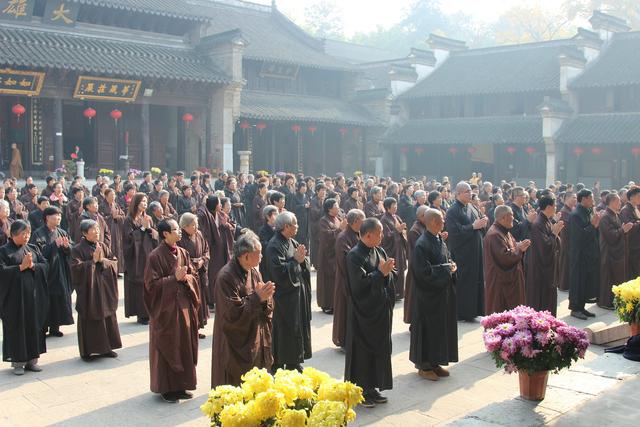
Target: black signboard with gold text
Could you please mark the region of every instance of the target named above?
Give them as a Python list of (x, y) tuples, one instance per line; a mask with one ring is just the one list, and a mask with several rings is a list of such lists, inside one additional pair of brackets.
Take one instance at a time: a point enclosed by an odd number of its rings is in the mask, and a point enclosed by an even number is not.
[(71, 27), (75, 25), (80, 7), (79, 3), (74, 2), (67, 0), (48, 0), (45, 9), (43, 17), (43, 23), (53, 25)]
[(45, 73), (43, 72), (29, 71), (20, 71), (8, 69), (0, 69), (0, 94), (11, 94), (31, 96), (36, 96), (40, 94), (44, 81)]
[(30, 21), (32, 16), (36, 0), (0, 0), (0, 19), (19, 21)]
[(74, 98), (83, 99), (111, 101), (132, 102), (136, 100), (141, 84), (141, 80), (130, 80), (107, 78), (84, 76), (79, 76), (73, 95)]
[(295, 79), (298, 73), (299, 68), (298, 65), (284, 64), (266, 61), (262, 63), (260, 71), (260, 77), (267, 77), (285, 79)]

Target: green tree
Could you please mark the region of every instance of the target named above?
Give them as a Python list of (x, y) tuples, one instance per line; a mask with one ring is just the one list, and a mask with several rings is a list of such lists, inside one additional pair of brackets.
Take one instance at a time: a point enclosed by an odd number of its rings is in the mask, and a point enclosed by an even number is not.
[(308, 5), (305, 9), (305, 19), (303, 27), (306, 31), (319, 38), (326, 38), (342, 40), (345, 39), (344, 30), (344, 26), (342, 16), (342, 10), (335, 0), (320, 0)]

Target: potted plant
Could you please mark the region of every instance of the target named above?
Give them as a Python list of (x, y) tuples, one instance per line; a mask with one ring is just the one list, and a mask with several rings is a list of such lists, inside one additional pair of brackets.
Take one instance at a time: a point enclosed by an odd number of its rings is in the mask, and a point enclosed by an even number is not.
[(570, 367), (572, 363), (584, 357), (589, 344), (586, 333), (557, 319), (548, 311), (539, 312), (529, 307), (520, 306), (508, 311), (492, 314), (483, 318), (481, 323), (484, 328), (483, 339), (486, 348), (499, 368), (504, 368), (507, 373), (519, 372), (521, 398), (529, 400), (544, 400), (547, 382), (549, 372), (558, 373), (561, 369)]
[(201, 406), (201, 410), (210, 420), (212, 427), (264, 427), (268, 426), (297, 427), (323, 425), (341, 427), (355, 420), (356, 414), (353, 408), (363, 401), (362, 389), (349, 382), (344, 382), (333, 379), (326, 373), (307, 367), (302, 372), (279, 369), (273, 377), (264, 369), (254, 368), (242, 376), (242, 385), (238, 387), (227, 385), (221, 385), (210, 391), (207, 402)]
[(156, 167), (151, 167), (150, 172), (151, 172), (153, 176), (157, 178), (162, 172), (162, 170), (160, 168)]
[(614, 305), (617, 314), (621, 322), (629, 323), (631, 328), (631, 337), (640, 334), (640, 277), (616, 286), (611, 287), (614, 295)]

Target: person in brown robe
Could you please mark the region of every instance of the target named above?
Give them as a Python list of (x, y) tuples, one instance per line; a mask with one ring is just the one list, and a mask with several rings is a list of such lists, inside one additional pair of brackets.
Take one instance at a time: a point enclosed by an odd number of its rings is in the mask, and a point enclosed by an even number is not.
[(397, 273), (397, 278), (395, 284), (396, 300), (404, 299), (404, 291), (405, 273), (407, 266), (407, 226), (397, 214), (397, 200), (391, 197), (384, 199), (383, 205), (385, 212), (380, 221), (383, 226), (383, 239), (381, 245), (389, 257), (393, 257), (395, 261), (395, 266)]
[(339, 205), (336, 199), (330, 198), (324, 201), (323, 206), (324, 215), (320, 220), (318, 226), (319, 252), (317, 269), (316, 296), (318, 305), (325, 314), (332, 314), (334, 306), (333, 302), (336, 271), (336, 259), (335, 244), (337, 235), (348, 226), (346, 219), (341, 220), (339, 217)]
[(346, 333), (348, 294), (347, 284), (348, 276), (346, 262), (348, 253), (357, 243), (359, 239), (359, 233), (360, 227), (365, 218), (364, 211), (357, 209), (352, 209), (346, 214), (347, 227), (338, 234), (335, 243), (335, 270), (334, 289), (333, 308), (334, 306), (333, 321), (332, 340), (337, 347), (344, 348)]
[(72, 187), (71, 192), (72, 196), (71, 199), (66, 206), (65, 215), (67, 231), (74, 242), (79, 242), (82, 237), (79, 230), (80, 218), (83, 211), (82, 205), (84, 198), (84, 190), (80, 187)]
[(76, 309), (78, 313), (77, 329), (79, 350), (81, 358), (86, 361), (92, 360), (92, 355), (98, 355), (104, 357), (115, 358), (118, 354), (112, 350), (122, 347), (116, 314), (118, 302), (117, 261), (111, 252), (109, 245), (100, 241), (101, 227), (95, 220), (85, 219), (80, 224), (80, 230), (83, 236), (80, 242), (74, 246), (71, 252), (71, 278), (73, 287), (76, 293)]
[(165, 220), (158, 224), (158, 234), (163, 241), (149, 254), (144, 273), (144, 303), (150, 319), (149, 328), (150, 337), (149, 346), (150, 378), (150, 388), (152, 392), (159, 393), (166, 402), (175, 403), (180, 399), (189, 399), (194, 396), (186, 390), (194, 390), (197, 384), (196, 369), (198, 358), (198, 281), (187, 250), (177, 246), (177, 242), (181, 239), (181, 231), (175, 220)]
[[(99, 212), (99, 207), (98, 198), (91, 196), (84, 198), (82, 205), (83, 207), (83, 212), (79, 219), (78, 227), (80, 226), (81, 222), (88, 219), (97, 222), (100, 230), (99, 237), (99, 241), (110, 248), (111, 246), (111, 235), (110, 230), (103, 216)], [(80, 231), (80, 235), (82, 236), (82, 232)]]
[(615, 191), (607, 194), (605, 200), (606, 208), (599, 224), (600, 270), (600, 284), (597, 304), (602, 308), (613, 310), (613, 299), (612, 286), (621, 284), (625, 282), (627, 277), (627, 235), (634, 225), (631, 221), (623, 224), (618, 214), (621, 206), (621, 201), (619, 196)]
[(536, 218), (531, 225), (530, 231), (531, 241), (531, 247), (528, 252), (528, 266), (526, 274), (526, 305), (540, 311), (548, 310), (555, 316), (557, 312), (557, 287), (556, 262), (560, 248), (560, 239), (558, 235), (564, 227), (564, 221), (552, 222), (556, 212), (556, 200), (551, 192), (540, 197), (538, 201), (539, 211)]
[(626, 195), (627, 201), (619, 213), (620, 219), (623, 223), (632, 223), (633, 226), (627, 235), (628, 254), (627, 275), (626, 280), (632, 280), (640, 276), (640, 191), (640, 187), (636, 186), (629, 189)]
[(374, 187), (371, 191), (371, 200), (365, 203), (363, 210), (367, 218), (374, 217), (379, 219), (384, 215), (384, 210), (381, 205), (383, 194), (382, 188), (378, 187)]
[[(177, 245), (188, 251), (191, 260), (193, 269), (197, 273), (199, 297), (201, 303), (198, 311), (199, 329), (203, 329), (206, 324), (210, 316), (208, 304), (208, 269), (210, 254), (209, 246), (202, 234), (198, 229), (198, 220), (197, 216), (191, 213), (186, 213), (181, 216), (179, 225), (182, 231), (182, 237)], [(204, 339), (205, 335), (199, 332), (199, 338)]]
[(145, 267), (148, 263), (148, 256), (156, 246), (158, 241), (158, 233), (152, 226), (152, 219), (146, 214), (147, 204), (147, 196), (143, 193), (136, 193), (131, 200), (129, 207), (129, 213), (123, 224), (123, 249), (125, 260), (125, 276), (124, 280), (125, 298), (125, 317), (137, 316), (137, 322), (144, 325), (149, 323), (149, 315), (143, 300), (144, 277)]
[(8, 201), (10, 208), (10, 218), (13, 220), (21, 219), (26, 220), (28, 217), (29, 212), (25, 205), (18, 199), (18, 193), (16, 187), (11, 187), (6, 190), (6, 201)]
[(489, 314), (500, 312), (514, 308), (525, 303), (524, 273), (522, 260), (531, 243), (529, 239), (517, 243), (509, 231), (513, 226), (513, 213), (510, 207), (504, 205), (496, 208), (495, 213), (495, 222), (490, 228), (483, 240), (484, 252), (485, 306), (485, 312)]
[(0, 199), (0, 247), (6, 244), (10, 237), (10, 228), (13, 221), (9, 218), (10, 212), (8, 201)]
[(176, 210), (170, 201), (170, 195), (169, 191), (163, 190), (159, 192), (159, 197), (158, 201), (163, 209), (163, 214), (165, 219), (171, 219), (178, 220), (178, 214)]
[(210, 196), (205, 200), (205, 204), (199, 208), (197, 212), (199, 228), (202, 234), (209, 246), (210, 253), (208, 267), (208, 291), (207, 302), (210, 309), (214, 309), (214, 287), (216, 275), (224, 264), (220, 265), (221, 259), (216, 259), (216, 255), (220, 258), (218, 248), (220, 240), (219, 234), (219, 230), (217, 222), (217, 214), (221, 209), (221, 205), (218, 196)]
[(257, 233), (262, 227), (265, 223), (265, 219), (263, 215), (263, 210), (267, 203), (266, 200), (267, 187), (265, 183), (259, 183), (257, 186), (257, 191), (255, 196), (253, 199), (251, 207), (250, 212), (253, 218), (253, 230)]
[(327, 191), (327, 190), (324, 184), (321, 183), (315, 186), (315, 196), (311, 199), (310, 204), (309, 220), (310, 222), (310, 260), (313, 267), (317, 268), (319, 263), (319, 222), (323, 215), (323, 206)]
[(121, 275), (125, 268), (125, 262), (123, 250), (123, 228), (125, 217), (125, 213), (117, 202), (116, 199), (116, 194), (114, 190), (110, 188), (105, 190), (105, 197), (104, 202), (100, 205), (99, 210), (105, 221), (109, 229), (111, 237), (110, 246), (111, 252), (116, 258), (118, 261), (118, 271)]
[(11, 144), (12, 153), (12, 157), (10, 163), (10, 176), (13, 178), (19, 179), (23, 177), (24, 171), (23, 173), (23, 168), (20, 151), (15, 143)]
[(412, 257), (412, 252), (417, 241), (426, 229), (424, 222), (424, 215), (430, 207), (423, 205), (418, 208), (416, 212), (416, 219), (407, 235), (407, 253), (408, 265), (405, 286), (405, 293), (403, 319), (404, 323), (409, 324), (411, 323), (412, 291), (413, 281), (412, 265), (411, 261)]
[(570, 240), (568, 222), (571, 214), (577, 202), (576, 194), (567, 190), (564, 196), (564, 204), (559, 213), (559, 220), (563, 222), (565, 225), (559, 235), (560, 241), (560, 248), (557, 269), (557, 284), (559, 291), (568, 292), (570, 285), (569, 272), (570, 274), (569, 253), (570, 247), (569, 249)]
[(248, 231), (241, 235), (234, 246), (232, 259), (220, 270), (217, 280), (216, 292), (217, 310), (214, 322), (214, 337), (212, 357), (212, 388), (223, 384), (239, 386), (241, 382), (241, 376), (254, 367), (270, 369), (273, 363), (272, 348), (272, 336), (273, 296), (276, 287), (273, 282), (264, 283), (257, 268), (261, 261), (262, 249), (259, 238), (252, 232)]

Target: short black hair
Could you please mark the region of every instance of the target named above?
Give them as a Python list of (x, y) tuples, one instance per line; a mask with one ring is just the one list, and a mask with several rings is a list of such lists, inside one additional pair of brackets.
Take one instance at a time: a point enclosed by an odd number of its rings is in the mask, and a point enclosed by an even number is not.
[(39, 196), (37, 199), (37, 204), (39, 205), (44, 202), (46, 201), (48, 202), (49, 200), (50, 199), (45, 196)]
[(578, 203), (581, 203), (583, 198), (587, 198), (592, 196), (594, 194), (588, 189), (584, 188), (577, 192), (577, 199)]
[(84, 192), (84, 188), (80, 187), (72, 187), (71, 192), (73, 197), (74, 196), (79, 192), (82, 191)]
[(440, 192), (433, 190), (435, 191), (431, 191), (428, 195), (428, 197), (427, 199), (429, 204), (432, 204), (438, 197), (442, 197), (441, 196)]
[(169, 232), (170, 233), (172, 229), (170, 222), (172, 221), (176, 221), (172, 219), (164, 219), (158, 223), (157, 228), (158, 233), (161, 239), (164, 240), (165, 238), (164, 234), (165, 232)]
[(10, 230), (10, 235), (13, 236), (19, 234), (28, 229), (30, 230), (31, 226), (29, 222), (24, 220), (19, 219), (14, 221), (11, 225)]
[(96, 197), (89, 196), (84, 198), (82, 204), (83, 209), (87, 210), (86, 209), (90, 204), (95, 203), (96, 203), (97, 205), (98, 201)]
[(626, 195), (627, 197), (627, 199), (629, 199), (639, 193), (640, 193), (640, 187), (638, 186), (634, 186), (628, 190)]
[(285, 195), (282, 193), (278, 191), (274, 191), (269, 197), (269, 202), (270, 204), (274, 204), (285, 198)]
[(220, 203), (220, 201), (219, 197), (215, 196), (211, 196), (207, 197), (205, 204), (207, 209), (211, 212), (214, 212), (217, 207)]
[(56, 206), (51, 206), (44, 209), (43, 214), (43, 218), (46, 222), (47, 217), (54, 215), (60, 214), (61, 215), (62, 213), (60, 209)]
[(538, 202), (538, 206), (541, 212), (549, 206), (555, 206), (556, 200), (556, 199), (553, 195), (549, 194), (546, 194), (539, 197)]
[(384, 209), (386, 210), (390, 209), (390, 208), (393, 204), (397, 204), (397, 202), (395, 198), (391, 197), (388, 197), (384, 199), (383, 204)]
[(327, 198), (323, 203), (323, 210), (325, 214), (329, 212), (337, 203), (337, 200), (333, 198)]
[(377, 229), (381, 229), (382, 228), (382, 224), (381, 223), (377, 218), (371, 217), (372, 218), (368, 218), (364, 219), (360, 228), (360, 235), (363, 236)]

